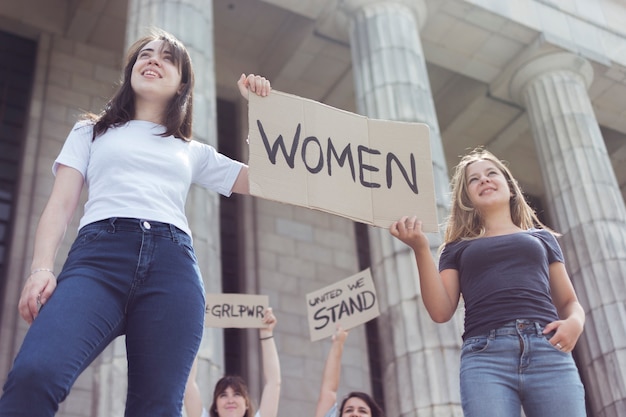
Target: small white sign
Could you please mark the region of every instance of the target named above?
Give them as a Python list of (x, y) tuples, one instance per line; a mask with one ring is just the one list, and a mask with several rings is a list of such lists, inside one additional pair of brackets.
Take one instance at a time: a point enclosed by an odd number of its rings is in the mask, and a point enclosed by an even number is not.
[(353, 328), (366, 322), (380, 315), (377, 297), (370, 269), (369, 268), (350, 277), (306, 295), (308, 319), (311, 341), (315, 341), (329, 337), (336, 331), (335, 323), (339, 323), (345, 329)]

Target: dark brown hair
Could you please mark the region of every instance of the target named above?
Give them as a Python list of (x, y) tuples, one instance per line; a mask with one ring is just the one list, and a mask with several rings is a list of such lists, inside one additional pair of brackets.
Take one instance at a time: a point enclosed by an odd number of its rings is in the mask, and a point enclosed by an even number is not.
[(131, 120), (135, 115), (135, 94), (131, 85), (131, 78), (132, 70), (140, 52), (145, 45), (156, 40), (164, 41), (163, 48), (169, 48), (174, 65), (177, 65), (181, 75), (181, 87), (178, 94), (173, 97), (168, 104), (163, 122), (166, 129), (162, 137), (173, 136), (185, 140), (189, 140), (192, 134), (193, 93), (194, 81), (194, 74), (189, 53), (183, 44), (171, 34), (159, 29), (153, 29), (150, 34), (136, 41), (128, 50), (123, 76), (119, 88), (105, 106), (103, 111), (99, 114), (87, 113), (84, 117), (94, 123), (93, 134), (93, 139), (105, 133), (109, 128), (119, 126)]
[(239, 376), (233, 375), (229, 375), (221, 378), (216, 384), (214, 390), (212, 403), (209, 410), (210, 417), (219, 417), (217, 410), (217, 398), (230, 387), (236, 392), (240, 393), (243, 397), (247, 408), (243, 417), (249, 417), (254, 416), (255, 413), (248, 392), (247, 386), (244, 380)]
[(372, 417), (384, 417), (384, 414), (382, 410), (374, 400), (371, 396), (363, 392), (356, 392), (356, 391), (348, 394), (343, 400), (339, 409), (339, 416), (343, 415), (344, 408), (347, 401), (352, 398), (356, 398), (360, 399), (365, 402), (370, 409)]

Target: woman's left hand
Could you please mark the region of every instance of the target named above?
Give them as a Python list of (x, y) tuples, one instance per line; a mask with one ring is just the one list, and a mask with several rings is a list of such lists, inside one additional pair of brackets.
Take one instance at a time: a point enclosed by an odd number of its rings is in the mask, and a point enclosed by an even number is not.
[(263, 97), (267, 96), (270, 93), (271, 89), (270, 81), (265, 78), (259, 75), (250, 74), (246, 76), (246, 75), (242, 73), (237, 83), (240, 92), (242, 96), (247, 100), (250, 92), (251, 92)]
[(543, 332), (545, 334), (555, 331), (554, 336), (549, 341), (553, 346), (563, 352), (571, 352), (574, 348), (582, 332), (583, 327), (579, 321), (574, 318), (563, 320), (557, 320), (546, 325)]

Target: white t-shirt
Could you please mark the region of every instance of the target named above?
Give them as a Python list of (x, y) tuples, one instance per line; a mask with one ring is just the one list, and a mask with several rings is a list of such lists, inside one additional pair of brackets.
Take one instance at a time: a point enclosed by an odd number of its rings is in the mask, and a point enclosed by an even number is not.
[[(207, 410), (203, 408), (201, 417), (209, 417), (209, 414)], [(260, 417), (260, 413), (261, 412), (257, 411), (254, 417)]]
[(339, 414), (338, 405), (336, 402), (331, 409), (327, 411), (327, 412), (324, 417), (337, 417)]
[(79, 122), (74, 126), (53, 166), (54, 174), (60, 163), (80, 171), (88, 187), (89, 193), (79, 228), (87, 224), (112, 217), (124, 217), (145, 219), (172, 224), (191, 235), (185, 213), (185, 202), (191, 184), (196, 184), (226, 196), (230, 195), (235, 181), (243, 165), (219, 153), (211, 146), (195, 141), (186, 141), (176, 138), (158, 136), (166, 130), (163, 126), (147, 121), (133, 120), (119, 127), (108, 129), (106, 133), (92, 141), (93, 124), (86, 122)]

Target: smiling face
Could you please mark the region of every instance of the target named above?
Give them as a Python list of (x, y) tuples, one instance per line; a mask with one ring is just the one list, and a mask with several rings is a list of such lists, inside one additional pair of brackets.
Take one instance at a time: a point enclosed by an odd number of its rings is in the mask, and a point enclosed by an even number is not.
[(511, 197), (511, 191), (507, 180), (502, 171), (497, 167), (495, 163), (489, 160), (479, 160), (470, 164), (466, 168), (466, 188), (469, 199), (475, 208), (482, 210), (502, 204), (508, 205)]
[(136, 97), (136, 102), (140, 104), (142, 100), (166, 104), (178, 93), (181, 86), (181, 74), (179, 65), (175, 58), (170, 46), (164, 40), (153, 40), (145, 45), (140, 49), (132, 69), (131, 78), (131, 85)]
[(342, 411), (341, 416), (344, 417), (368, 417), (372, 415), (371, 409), (368, 405), (363, 399), (356, 397), (351, 397), (345, 401)]
[(451, 212), (444, 236), (445, 243), (455, 242), (459, 239), (481, 237), (486, 232), (485, 223), (487, 211), (508, 209), (511, 221), (515, 225), (524, 230), (540, 225), (545, 228), (526, 201), (519, 185), (513, 176), (505, 161), (500, 160), (490, 152), (482, 148), (477, 148), (464, 156), (455, 167), (451, 182), (452, 190)]
[(216, 383), (213, 394), (213, 401), (209, 409), (209, 415), (212, 417), (249, 417), (254, 415), (254, 410), (251, 404), (247, 389), (245, 382), (241, 377), (234, 375), (227, 375), (222, 378)]
[(194, 73), (190, 56), (184, 44), (168, 32), (153, 28), (149, 34), (138, 39), (129, 48), (126, 55), (122, 79), (119, 87), (105, 106), (104, 110), (97, 120), (94, 130), (94, 139), (106, 132), (108, 128), (133, 120), (147, 120), (162, 124), (166, 129), (163, 136), (172, 136), (188, 141), (192, 134)]
[(245, 397), (241, 392), (235, 390), (229, 386), (217, 396), (215, 403), (216, 403), (217, 414), (221, 417), (240, 417), (244, 416), (247, 409), (248, 408)]

